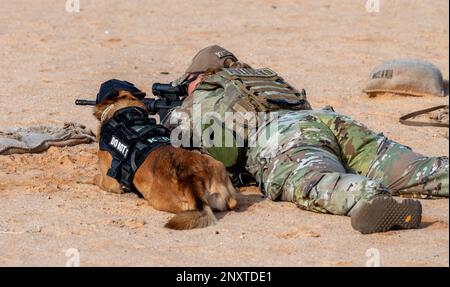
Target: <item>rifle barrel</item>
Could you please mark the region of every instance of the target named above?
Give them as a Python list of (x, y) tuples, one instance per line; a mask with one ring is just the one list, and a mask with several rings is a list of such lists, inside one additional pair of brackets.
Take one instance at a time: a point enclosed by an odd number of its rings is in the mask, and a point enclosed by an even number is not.
[(86, 100), (78, 99), (75, 101), (75, 105), (85, 106), (87, 105), (94, 106), (96, 105), (96, 101), (94, 100)]

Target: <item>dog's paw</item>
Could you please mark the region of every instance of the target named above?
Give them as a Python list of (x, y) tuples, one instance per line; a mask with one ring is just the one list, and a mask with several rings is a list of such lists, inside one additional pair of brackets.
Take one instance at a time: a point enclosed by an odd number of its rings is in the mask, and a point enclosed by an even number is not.
[(232, 210), (236, 208), (237, 206), (237, 202), (235, 198), (233, 197), (229, 197), (227, 201), (227, 206), (229, 210)]
[(109, 187), (108, 189), (107, 187), (107, 191), (111, 193), (121, 194), (125, 193), (123, 189), (117, 184), (117, 185)]
[(102, 187), (101, 184), (102, 180), (102, 176), (99, 174), (95, 175), (92, 179), (92, 180), (91, 184), (96, 185), (100, 187)]

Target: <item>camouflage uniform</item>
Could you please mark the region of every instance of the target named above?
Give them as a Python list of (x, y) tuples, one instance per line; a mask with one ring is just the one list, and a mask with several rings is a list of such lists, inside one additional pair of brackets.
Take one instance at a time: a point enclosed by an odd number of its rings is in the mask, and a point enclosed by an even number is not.
[[(345, 215), (362, 199), (369, 200), (375, 196), (384, 193), (417, 197), (448, 196), (449, 185), (448, 178), (449, 166), (447, 157), (429, 158), (416, 153), (409, 148), (386, 138), (383, 134), (375, 133), (363, 125), (345, 116), (329, 111), (320, 111), (305, 110), (301, 111), (280, 111), (278, 115), (278, 134), (270, 134), (272, 122), (262, 123), (258, 131), (248, 134), (250, 138), (260, 137), (267, 139), (265, 145), (258, 145), (247, 148), (247, 161), (242, 163), (258, 182), (264, 194), (273, 200), (282, 200), (294, 202), (300, 207), (304, 209), (341, 215)], [(191, 104), (200, 102), (203, 112), (213, 109), (223, 115), (227, 110), (222, 90), (212, 91), (203, 91), (201, 84), (183, 105), (172, 113), (172, 118), (181, 111), (191, 115)], [(224, 148), (208, 149), (214, 156), (219, 149), (225, 154), (232, 154), (235, 148)], [(272, 145), (271, 137), (278, 137), (278, 144)], [(216, 157), (227, 165), (226, 158)]]
[[(222, 69), (215, 73), (207, 75), (180, 107), (171, 112), (164, 122), (170, 128), (178, 127), (182, 113), (188, 114), (191, 122), (200, 121), (193, 112), (193, 107), (197, 104), (201, 104), (202, 113), (214, 111), (223, 119), (226, 112), (278, 112), (277, 123), (272, 119), (259, 122), (254, 126), (237, 119), (233, 124), (242, 127), (239, 132), (234, 133), (235, 138), (242, 137), (247, 145), (245, 148), (229, 147), (207, 148), (209, 152), (229, 168), (246, 168), (257, 180), (263, 193), (273, 200), (281, 200), (294, 202), (301, 208), (313, 211), (341, 215), (351, 215), (361, 204), (381, 195), (397, 195), (415, 197), (448, 197), (449, 183), (449, 166), (447, 157), (427, 157), (414, 152), (409, 148), (386, 138), (383, 134), (378, 134), (350, 118), (328, 110), (312, 111), (303, 94), (294, 89), (277, 76), (270, 75), (260, 78), (231, 77), (227, 69)], [(288, 107), (278, 104), (274, 105), (268, 104), (267, 98), (283, 94), (290, 94), (287, 98), (280, 97)], [(289, 106), (293, 93), (302, 102)], [(232, 133), (233, 128), (222, 121), (223, 131)], [(248, 145), (258, 139), (266, 139), (255, 145)], [(253, 93), (256, 89), (260, 92), (256, 98)], [(201, 72), (196, 70), (190, 68), (188, 72)], [(205, 130), (207, 126), (203, 125), (201, 130)]]
[[(248, 150), (247, 168), (258, 180), (265, 193), (273, 200), (279, 199), (294, 202), (301, 208), (321, 212), (343, 215), (347, 215), (361, 199), (369, 200), (380, 194), (387, 193), (395, 195), (419, 197), (448, 196), (449, 185), (448, 174), (448, 158), (444, 157), (429, 158), (414, 152), (409, 148), (386, 138), (383, 134), (375, 133), (363, 125), (345, 116), (329, 111), (300, 111), (282, 113), (278, 120), (278, 136), (279, 146), (257, 146)], [(271, 137), (266, 135), (270, 129), (270, 123), (258, 130), (254, 137)], [(269, 157), (275, 153), (276, 157)]]

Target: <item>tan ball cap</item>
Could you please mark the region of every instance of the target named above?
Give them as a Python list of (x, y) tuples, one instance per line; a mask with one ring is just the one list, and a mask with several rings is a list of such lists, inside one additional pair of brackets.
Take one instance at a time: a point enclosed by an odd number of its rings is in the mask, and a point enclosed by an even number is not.
[(193, 59), (191, 64), (186, 71), (186, 73), (201, 73), (206, 71), (210, 69), (214, 69), (212, 70), (223, 68), (225, 65), (226, 60), (231, 59), (234, 61), (238, 61), (234, 54), (223, 48), (217, 45), (213, 45), (200, 50), (197, 54)]

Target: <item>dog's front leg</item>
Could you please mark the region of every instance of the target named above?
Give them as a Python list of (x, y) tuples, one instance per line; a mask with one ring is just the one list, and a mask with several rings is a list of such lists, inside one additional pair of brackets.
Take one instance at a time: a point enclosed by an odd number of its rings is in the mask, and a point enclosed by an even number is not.
[(107, 174), (108, 170), (111, 165), (112, 159), (111, 155), (105, 151), (99, 151), (98, 154), (100, 174), (96, 175), (94, 178), (94, 183), (102, 189), (109, 192), (116, 193), (124, 193), (124, 192), (119, 183), (115, 179), (108, 176)]

